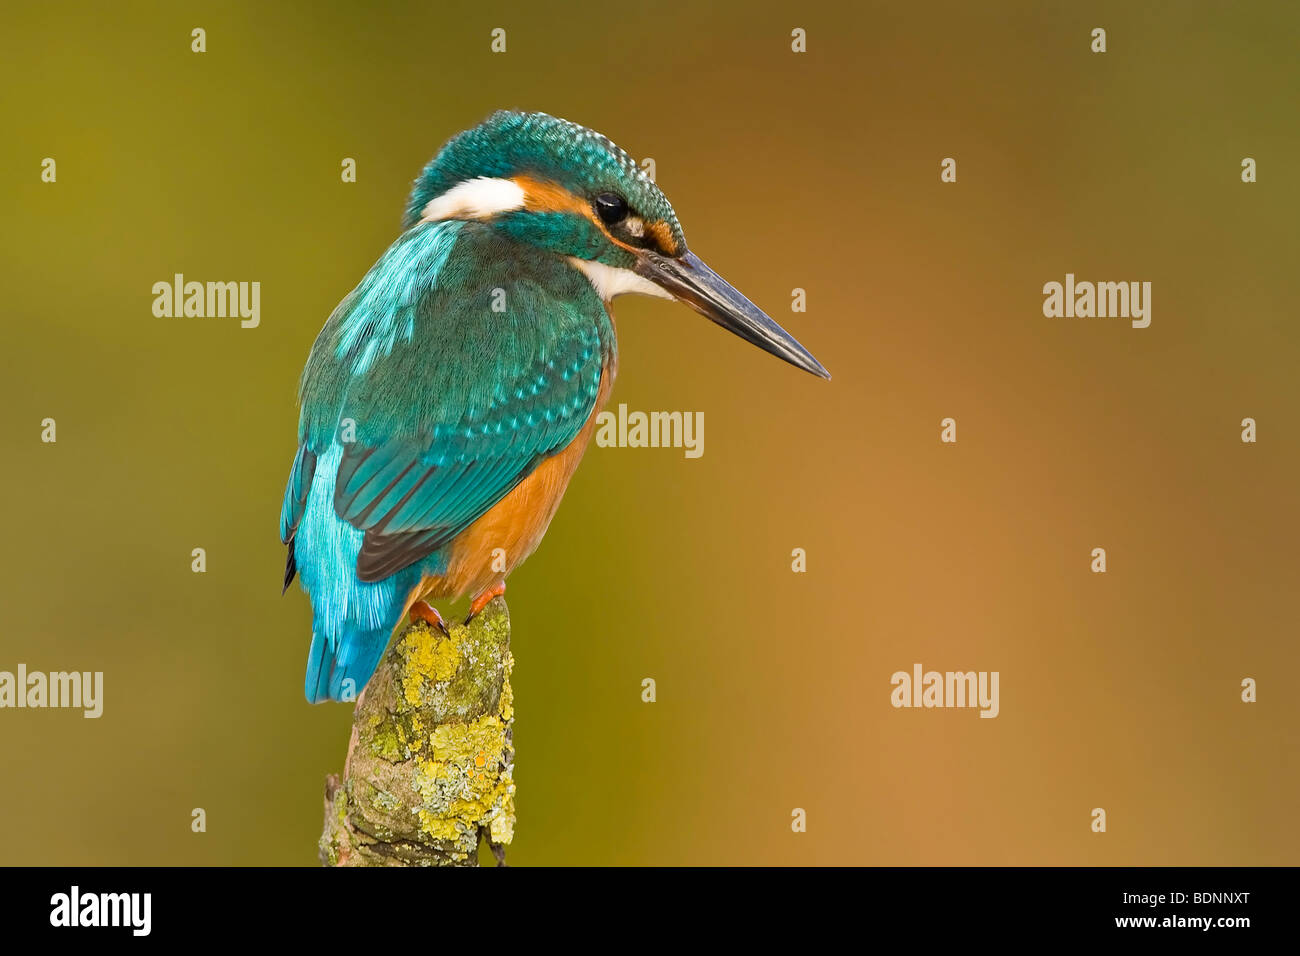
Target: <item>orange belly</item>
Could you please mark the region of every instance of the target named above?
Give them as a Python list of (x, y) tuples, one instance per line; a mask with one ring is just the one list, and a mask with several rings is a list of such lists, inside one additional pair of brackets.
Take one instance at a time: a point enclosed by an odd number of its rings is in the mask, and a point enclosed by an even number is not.
[(597, 417), (606, 404), (613, 383), (614, 369), (605, 367), (594, 408), (579, 434), (561, 451), (546, 459), (503, 498), (449, 543), (447, 572), (440, 576), (425, 576), (408, 597), (403, 617), (415, 601), (431, 598), (458, 598), (466, 594), (477, 595), (498, 584), (533, 552), (540, 543), (594, 432)]

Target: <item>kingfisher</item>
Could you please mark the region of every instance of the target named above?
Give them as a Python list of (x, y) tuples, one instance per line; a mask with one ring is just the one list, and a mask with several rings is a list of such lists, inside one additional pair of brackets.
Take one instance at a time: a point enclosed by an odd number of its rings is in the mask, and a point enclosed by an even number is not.
[(829, 379), (828, 371), (786, 331), (689, 251), (679, 221), (664, 194), (627, 153), (594, 130), (539, 112), (498, 111), (481, 124), (452, 137), (423, 169), (406, 203), (400, 235), (334, 310), (315, 339), (300, 380), (298, 444), (283, 499), (280, 531), (288, 550), (284, 589), (298, 576), (314, 612), (304, 691), (309, 702), (357, 700), (393, 635), (408, 616), (446, 629), (431, 601), (471, 595), (470, 618), (505, 590), (505, 578), (538, 547), (591, 437), (617, 375), (617, 351), (611, 301), (632, 292), (680, 301), (745, 340), (805, 371)]

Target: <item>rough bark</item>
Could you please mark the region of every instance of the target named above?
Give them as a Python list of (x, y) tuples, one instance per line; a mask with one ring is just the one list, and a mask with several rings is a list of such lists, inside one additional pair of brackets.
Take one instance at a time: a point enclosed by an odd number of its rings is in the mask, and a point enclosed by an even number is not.
[(393, 641), (357, 705), (343, 776), (332, 775), (326, 780), (324, 829), (319, 844), (321, 862), (328, 866), (477, 866), (480, 837), (487, 839), (500, 863), (514, 830), (513, 717), (509, 615), (505, 600), (497, 597), (467, 625), (451, 625), (449, 636), (422, 622), (411, 624)]

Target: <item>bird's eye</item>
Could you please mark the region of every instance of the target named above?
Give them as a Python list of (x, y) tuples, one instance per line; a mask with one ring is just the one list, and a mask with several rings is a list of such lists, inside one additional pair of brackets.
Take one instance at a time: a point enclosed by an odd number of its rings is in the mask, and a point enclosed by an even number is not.
[(625, 199), (614, 193), (603, 193), (596, 196), (594, 203), (597, 214), (606, 225), (614, 225), (624, 220), (629, 215), (629, 208)]

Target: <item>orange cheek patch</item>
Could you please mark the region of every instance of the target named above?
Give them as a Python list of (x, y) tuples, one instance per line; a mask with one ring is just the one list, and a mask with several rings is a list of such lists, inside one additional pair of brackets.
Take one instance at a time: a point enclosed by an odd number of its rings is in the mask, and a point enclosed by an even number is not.
[(662, 221), (647, 224), (646, 231), (655, 241), (659, 248), (668, 255), (674, 257), (678, 256), (680, 251), (666, 222)]
[(513, 182), (523, 190), (525, 197), (525, 209), (538, 211), (575, 212), (594, 221), (595, 218), (588, 204), (582, 199), (555, 183), (524, 176), (514, 177)]

